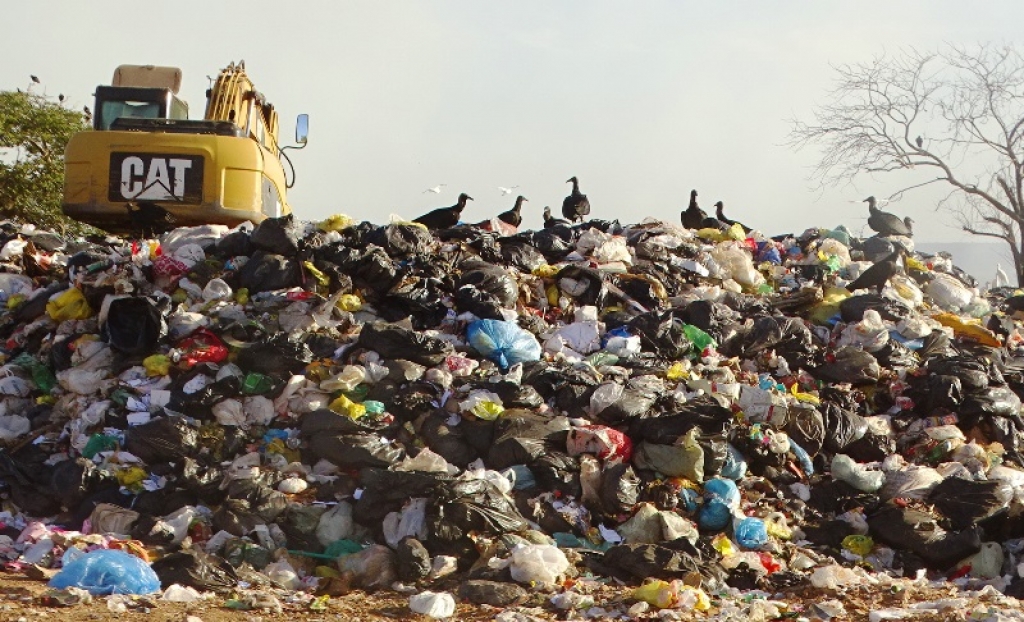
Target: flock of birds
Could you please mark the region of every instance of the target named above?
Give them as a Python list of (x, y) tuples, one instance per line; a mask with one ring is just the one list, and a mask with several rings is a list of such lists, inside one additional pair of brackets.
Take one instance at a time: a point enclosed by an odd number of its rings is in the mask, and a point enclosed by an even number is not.
[[(884, 238), (894, 250), (867, 269), (846, 287), (852, 291), (859, 289), (881, 289), (901, 270), (900, 265), (909, 251), (899, 238), (911, 238), (913, 234), (913, 220), (908, 217), (902, 218), (878, 208), (878, 202), (874, 196), (870, 196), (862, 201), (868, 204), (869, 214), (867, 224), (880, 238)], [(724, 202), (718, 200), (714, 205), (716, 215), (710, 216), (698, 205), (698, 190), (691, 190), (688, 207), (680, 213), (681, 224), (688, 229), (714, 229), (725, 230), (739, 225), (746, 234), (753, 230), (747, 225), (724, 216)], [(578, 179), (574, 176), (565, 182), (572, 184), (572, 190), (562, 203), (562, 219), (555, 218), (548, 205), (543, 210), (544, 229), (580, 222), (591, 213), (591, 206), (588, 197), (580, 191)], [(432, 231), (454, 228), (459, 222), (468, 202), (474, 199), (467, 194), (462, 192), (454, 205), (433, 210), (413, 220)], [(529, 200), (520, 194), (511, 209), (497, 215), (498, 220), (518, 228), (522, 222), (522, 205)], [(503, 197), (511, 193), (519, 186), (499, 187)], [(438, 194), (446, 184), (440, 184), (424, 191)]]

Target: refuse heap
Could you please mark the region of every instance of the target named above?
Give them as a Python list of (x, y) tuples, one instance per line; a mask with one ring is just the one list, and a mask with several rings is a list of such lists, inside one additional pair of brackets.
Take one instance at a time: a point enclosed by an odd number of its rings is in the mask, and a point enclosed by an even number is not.
[[(1024, 459), (1022, 297), (1007, 289), (982, 293), (946, 256), (909, 255), (904, 270), (876, 293), (841, 287), (891, 251), (893, 239), (854, 240), (843, 227), (768, 238), (739, 228), (694, 231), (650, 219), (634, 226), (598, 220), (518, 233), (497, 222), (433, 232), (411, 223), (371, 224), (336, 216), (316, 225), (284, 218), (231, 230), (216, 225), (170, 231), (159, 240), (69, 239), (7, 223), (0, 227), (2, 373), (0, 377), (0, 466), (4, 495), (0, 552), (14, 569), (62, 569), (51, 585), (108, 593), (145, 593), (168, 588), (240, 593), (239, 582), (327, 594), (433, 582), (460, 572), (459, 598), (500, 606), (524, 600), (526, 592), (513, 582), (546, 592), (560, 609), (585, 606), (565, 579), (609, 576), (636, 587), (631, 597), (650, 606), (707, 610), (738, 589), (773, 593), (804, 585), (833, 589), (885, 576), (942, 578), (1024, 594), (1017, 567), (1024, 544)], [(426, 592), (412, 608), (444, 616), (449, 603)]]

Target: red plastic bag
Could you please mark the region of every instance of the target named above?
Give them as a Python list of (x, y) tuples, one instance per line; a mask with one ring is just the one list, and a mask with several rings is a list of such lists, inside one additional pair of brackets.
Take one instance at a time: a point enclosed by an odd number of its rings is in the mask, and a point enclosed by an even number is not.
[(567, 450), (569, 454), (574, 456), (586, 453), (597, 455), (600, 459), (627, 462), (631, 459), (632, 451), (632, 441), (623, 433), (610, 427), (598, 425), (587, 425), (570, 429), (567, 444)]
[(205, 328), (201, 328), (179, 343), (178, 347), (182, 352), (182, 359), (189, 368), (199, 363), (219, 363), (227, 359), (229, 353), (228, 349), (216, 335)]

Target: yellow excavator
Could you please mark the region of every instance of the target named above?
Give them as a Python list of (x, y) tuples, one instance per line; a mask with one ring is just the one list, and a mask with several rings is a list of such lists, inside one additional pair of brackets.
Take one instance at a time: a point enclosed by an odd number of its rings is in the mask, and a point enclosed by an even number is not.
[[(93, 111), (93, 130), (74, 134), (66, 148), (63, 212), (70, 217), (113, 233), (133, 233), (141, 229), (148, 235), (179, 226), (210, 224), (236, 225), (247, 220), (255, 223), (292, 212), (285, 193), (294, 182), (294, 169), (284, 150), (303, 148), (307, 144), (308, 115), (297, 116), (295, 146), (280, 147), (277, 111), (253, 85), (242, 62), (224, 67), (207, 93), (206, 109), (203, 120), (188, 120), (188, 105), (177, 96), (181, 85), (181, 69), (170, 67), (123, 65), (117, 68), (110, 86), (97, 86)], [(282, 162), (288, 162), (292, 175), (287, 176)]]

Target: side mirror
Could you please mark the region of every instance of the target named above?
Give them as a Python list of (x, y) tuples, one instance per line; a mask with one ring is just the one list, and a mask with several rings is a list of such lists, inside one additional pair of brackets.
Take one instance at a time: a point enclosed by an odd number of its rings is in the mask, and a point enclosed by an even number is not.
[(308, 114), (299, 114), (296, 121), (295, 140), (297, 144), (305, 145), (308, 140), (309, 122), (309, 118)]

